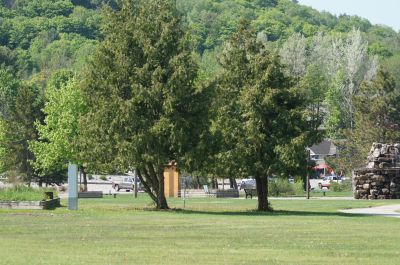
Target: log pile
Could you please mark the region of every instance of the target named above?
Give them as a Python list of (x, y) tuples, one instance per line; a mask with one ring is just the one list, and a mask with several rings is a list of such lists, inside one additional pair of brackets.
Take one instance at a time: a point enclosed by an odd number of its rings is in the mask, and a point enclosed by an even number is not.
[(395, 199), (400, 198), (400, 153), (399, 155), (400, 148), (400, 144), (386, 144), (374, 143), (369, 154), (366, 168), (354, 171), (353, 180), (354, 199)]

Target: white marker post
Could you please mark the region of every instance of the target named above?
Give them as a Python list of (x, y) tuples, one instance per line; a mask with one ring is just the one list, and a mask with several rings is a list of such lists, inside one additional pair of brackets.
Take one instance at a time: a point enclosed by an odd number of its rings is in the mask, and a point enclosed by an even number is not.
[(68, 167), (68, 209), (71, 210), (77, 210), (78, 208), (78, 168), (76, 164), (69, 164)]

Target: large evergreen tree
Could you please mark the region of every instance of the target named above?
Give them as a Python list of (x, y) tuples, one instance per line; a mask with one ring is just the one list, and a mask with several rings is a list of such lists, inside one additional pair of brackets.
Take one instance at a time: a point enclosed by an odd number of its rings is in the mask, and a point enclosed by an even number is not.
[(207, 98), (201, 89), (196, 88), (197, 67), (191, 56), (191, 49), (181, 25), (181, 18), (173, 0), (125, 0), (118, 11), (107, 10), (105, 14), (104, 33), (105, 37), (94, 56), (82, 87), (89, 111), (82, 120), (82, 135), (81, 144), (85, 147), (86, 161), (99, 169), (123, 172), (136, 168), (145, 190), (155, 202), (158, 209), (169, 208), (164, 193), (164, 167), (174, 159), (182, 169), (188, 162), (188, 154), (195, 150), (205, 125), (207, 106)]
[(234, 163), (241, 171), (249, 176), (254, 176), (256, 180), (258, 196), (258, 211), (270, 211), (268, 202), (268, 176), (275, 174), (288, 173), (306, 166), (306, 146), (311, 145), (318, 135), (313, 128), (312, 121), (307, 121), (307, 100), (285, 75), (277, 57), (266, 50), (263, 43), (257, 41), (255, 32), (251, 29), (247, 22), (243, 21), (229, 42), (221, 59), (222, 66), (225, 70), (221, 77), (219, 84), (221, 103), (215, 124), (222, 135), (225, 143), (219, 156), (220, 162), (228, 167)]

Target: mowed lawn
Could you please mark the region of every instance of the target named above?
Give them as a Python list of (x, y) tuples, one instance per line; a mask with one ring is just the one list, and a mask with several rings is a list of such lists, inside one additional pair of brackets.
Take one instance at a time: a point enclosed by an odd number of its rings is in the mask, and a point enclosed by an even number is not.
[[(65, 207), (50, 211), (0, 210), (0, 264), (195, 264), (400, 264), (400, 219), (394, 218), (367, 216), (356, 216), (337, 213), (338, 209), (366, 207), (396, 203), (400, 205), (400, 201), (293, 200), (271, 200), (275, 213), (261, 214), (252, 211), (256, 206), (257, 200), (201, 198), (187, 200), (185, 210), (160, 211), (142, 210), (152, 205), (146, 195), (141, 194), (137, 200), (130, 195), (120, 195), (115, 199), (111, 197), (100, 199), (80, 199), (78, 211), (68, 211)], [(183, 208), (183, 199), (169, 199), (170, 207)]]

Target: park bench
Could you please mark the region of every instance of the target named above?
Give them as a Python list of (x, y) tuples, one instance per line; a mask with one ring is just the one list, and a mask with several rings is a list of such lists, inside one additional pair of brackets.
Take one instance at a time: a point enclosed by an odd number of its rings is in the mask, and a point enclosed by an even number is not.
[(87, 191), (85, 192), (79, 192), (78, 194), (78, 198), (103, 198), (103, 192), (101, 191)]
[(219, 189), (217, 190), (216, 191), (216, 197), (219, 198), (239, 198), (239, 190), (235, 189), (227, 189), (223, 190)]
[(253, 196), (257, 196), (257, 190), (253, 188), (249, 188), (249, 189), (246, 188), (244, 189), (246, 200), (248, 196), (250, 196), (251, 200)]

